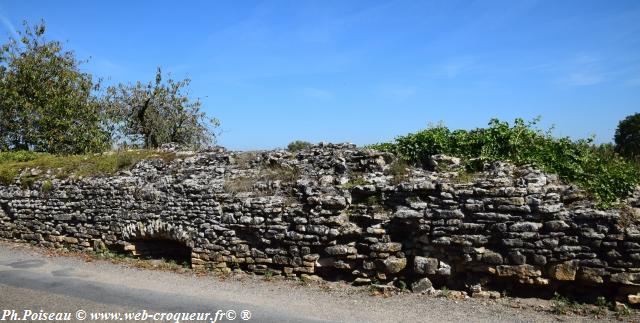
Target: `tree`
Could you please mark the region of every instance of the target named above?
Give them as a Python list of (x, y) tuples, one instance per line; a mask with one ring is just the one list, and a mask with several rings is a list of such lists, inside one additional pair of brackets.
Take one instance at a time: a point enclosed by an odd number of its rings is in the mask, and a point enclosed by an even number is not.
[(147, 148), (157, 148), (165, 143), (176, 143), (194, 148), (198, 148), (212, 144), (217, 137), (213, 130), (219, 126), (218, 120), (208, 118), (205, 113), (200, 111), (201, 104), (199, 100), (192, 100), (183, 90), (189, 85), (190, 80), (175, 81), (170, 78), (164, 83), (161, 70), (159, 67), (154, 81), (144, 84), (138, 81), (135, 85), (121, 84), (108, 88), (106, 102), (111, 117), (116, 127), (116, 133), (122, 143), (137, 145)]
[(627, 117), (619, 123), (614, 139), (616, 146), (616, 151), (624, 156), (631, 157), (636, 157), (640, 156), (640, 112)]
[(105, 115), (95, 94), (99, 87), (99, 82), (94, 82), (91, 75), (80, 71), (79, 67), (83, 62), (76, 59), (72, 51), (64, 51), (59, 41), (48, 41), (44, 38), (45, 26), (43, 22), (32, 27), (24, 22), (25, 31), (19, 32), (20, 39), (11, 38), (0, 50), (0, 150), (29, 150), (63, 154), (72, 154), (103, 151), (110, 146), (110, 136), (105, 127)]

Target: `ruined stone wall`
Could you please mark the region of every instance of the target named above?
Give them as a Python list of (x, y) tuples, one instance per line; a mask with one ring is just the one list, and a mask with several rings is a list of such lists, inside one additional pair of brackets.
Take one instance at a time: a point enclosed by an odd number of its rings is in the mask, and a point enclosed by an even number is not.
[(197, 153), (179, 153), (175, 161), (149, 160), (138, 163), (132, 170), (104, 178), (51, 179), (52, 188), (37, 181), (30, 189), (18, 185), (0, 186), (0, 238), (25, 241), (45, 246), (89, 250), (108, 249), (135, 254), (144, 253), (139, 242), (172, 241), (190, 249), (192, 267), (226, 271), (238, 269), (259, 273), (269, 272), (285, 275), (317, 275), (326, 279), (343, 279), (361, 284), (404, 281), (420, 291), (434, 285), (480, 292), (481, 287), (497, 290), (553, 292), (557, 290), (585, 291), (595, 295), (627, 298), (634, 303), (640, 290), (640, 231), (633, 222), (639, 207), (637, 199), (629, 199), (623, 208), (607, 211), (597, 210), (579, 189), (560, 183), (556, 177), (528, 167), (517, 168), (505, 163), (490, 164), (484, 172), (473, 174), (459, 173), (457, 159), (437, 156), (432, 159), (433, 171), (417, 168), (406, 169), (389, 154), (359, 149), (351, 145), (324, 144), (294, 153), (279, 151), (237, 153), (220, 149)]

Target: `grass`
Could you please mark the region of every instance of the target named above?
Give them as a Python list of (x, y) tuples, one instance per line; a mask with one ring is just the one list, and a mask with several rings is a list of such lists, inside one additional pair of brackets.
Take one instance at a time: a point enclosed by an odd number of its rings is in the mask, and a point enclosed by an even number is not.
[(247, 192), (252, 191), (253, 186), (256, 181), (254, 178), (246, 177), (242, 177), (228, 178), (226, 179), (223, 185), (224, 192), (235, 194), (243, 192)]
[(402, 159), (397, 159), (392, 163), (391, 163), (389, 168), (387, 174), (392, 176), (391, 181), (392, 185), (397, 185), (401, 183), (406, 180), (409, 176), (409, 166), (406, 160)]
[(246, 152), (242, 152), (235, 155), (233, 161), (235, 164), (242, 168), (246, 168), (250, 166), (252, 162), (254, 162), (258, 157), (258, 152), (252, 151), (248, 151)]
[(407, 285), (405, 281), (403, 280), (399, 280), (398, 283), (398, 288), (400, 288), (401, 292), (407, 292)]
[(53, 187), (53, 183), (49, 180), (44, 180), (46, 181), (43, 181), (41, 186), (41, 190), (43, 193), (47, 193), (51, 191), (52, 191)]
[(355, 177), (351, 179), (346, 183), (341, 186), (342, 188), (347, 189), (351, 189), (357, 186), (361, 186), (371, 184), (361, 175), (356, 175)]
[(298, 169), (294, 167), (289, 167), (278, 165), (271, 165), (266, 167), (261, 171), (260, 176), (261, 180), (272, 181), (280, 181), (284, 184), (292, 184), (300, 178), (300, 173)]
[(604, 297), (598, 297), (594, 304), (579, 303), (561, 295), (556, 293), (551, 300), (551, 313), (558, 315), (565, 315), (572, 314), (586, 316), (591, 315), (597, 318), (603, 318), (609, 313), (609, 309), (613, 308), (615, 312), (615, 316), (619, 318), (633, 314), (627, 306), (616, 307)]
[[(138, 162), (144, 159), (159, 158), (166, 161), (175, 160), (175, 154), (168, 152), (163, 152), (151, 150), (128, 150), (100, 154), (57, 156), (46, 153), (24, 152), (0, 152), (0, 183), (7, 185), (11, 184), (24, 170), (29, 169), (35, 170), (22, 175), (19, 183), (24, 187), (30, 187), (37, 181), (41, 179), (48, 173), (57, 178), (100, 176), (106, 176), (111, 175), (119, 171), (131, 169)], [(45, 183), (43, 183), (43, 190), (46, 190)]]
[(556, 293), (551, 301), (551, 310), (554, 314), (561, 315), (565, 315), (571, 313), (584, 313), (584, 305), (573, 301), (561, 295)]
[(619, 209), (620, 213), (620, 218), (619, 223), (621, 226), (625, 228), (638, 223), (640, 222), (640, 213), (638, 210), (634, 209), (627, 205), (621, 205)]
[(457, 172), (456, 176), (452, 178), (453, 182), (458, 184), (469, 183), (473, 182), (477, 177), (479, 172), (475, 172), (470, 170), (465, 169), (458, 172)]

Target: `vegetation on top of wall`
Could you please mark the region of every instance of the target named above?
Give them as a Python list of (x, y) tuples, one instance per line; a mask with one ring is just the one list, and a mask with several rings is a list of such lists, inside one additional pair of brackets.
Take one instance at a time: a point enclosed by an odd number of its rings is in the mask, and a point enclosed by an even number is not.
[(509, 161), (517, 165), (531, 164), (545, 171), (558, 174), (565, 181), (575, 183), (587, 191), (603, 207), (610, 207), (620, 199), (629, 195), (640, 182), (640, 165), (617, 154), (611, 144), (595, 145), (591, 139), (572, 140), (568, 137), (556, 138), (551, 135), (551, 131), (545, 131), (535, 128), (538, 118), (528, 123), (521, 119), (516, 119), (513, 125), (493, 118), (487, 128), (479, 128), (471, 130), (451, 130), (442, 125), (433, 126), (421, 131), (397, 137), (394, 142), (377, 144), (368, 147), (370, 148), (394, 153), (402, 159), (415, 164), (424, 164), (431, 155), (444, 154), (462, 157), (468, 170), (480, 170), (485, 163), (498, 160)]
[(308, 143), (310, 142), (300, 140), (296, 140), (288, 144), (287, 149), (287, 150), (291, 152), (295, 152), (312, 146), (314, 144)]
[(150, 150), (129, 150), (125, 151), (118, 151), (102, 154), (57, 156), (51, 154), (20, 151), (14, 152), (0, 152), (0, 183), (7, 185), (13, 182), (22, 171), (28, 169), (33, 170), (21, 177), (21, 184), (28, 186), (48, 172), (58, 178), (65, 178), (71, 176), (105, 176), (113, 174), (118, 171), (131, 169), (139, 160), (154, 158), (158, 158), (168, 161), (176, 158), (173, 153)]

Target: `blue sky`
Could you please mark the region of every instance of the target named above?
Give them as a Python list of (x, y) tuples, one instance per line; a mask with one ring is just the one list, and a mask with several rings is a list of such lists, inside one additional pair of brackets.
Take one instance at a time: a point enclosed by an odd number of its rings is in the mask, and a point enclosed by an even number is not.
[(597, 142), (610, 142), (618, 122), (626, 116), (640, 111), (640, 0), (592, 1), (588, 0), (538, 1), (230, 1), (0, 1), (0, 42), (4, 43), (24, 19), (32, 23), (45, 19), (49, 39), (61, 40), (81, 58), (91, 59), (83, 68), (110, 83), (153, 80), (157, 65), (177, 78), (191, 77), (190, 95), (201, 98), (205, 112), (221, 120), (223, 133), (218, 143), (232, 149), (257, 149), (283, 147), (293, 140), (367, 143), (383, 142), (441, 121), (451, 128), (472, 128), (486, 125), (492, 116), (509, 121), (516, 117), (532, 118), (541, 114), (543, 129), (555, 124), (556, 134), (582, 138), (595, 133)]

